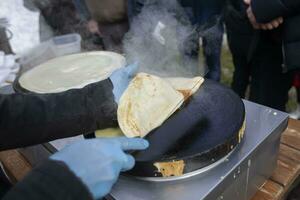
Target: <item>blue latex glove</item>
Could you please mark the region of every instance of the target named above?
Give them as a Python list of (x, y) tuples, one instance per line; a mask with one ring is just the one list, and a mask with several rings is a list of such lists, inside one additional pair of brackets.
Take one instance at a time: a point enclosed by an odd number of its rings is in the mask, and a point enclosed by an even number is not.
[(110, 77), (111, 82), (112, 80), (113, 88), (113, 93), (115, 97), (115, 100), (118, 104), (122, 95), (127, 88), (130, 82), (136, 74), (138, 70), (139, 66), (138, 67), (138, 62), (135, 62), (135, 63), (119, 69), (114, 72), (113, 73)]
[(51, 156), (50, 159), (61, 161), (65, 163), (76, 176), (80, 178), (87, 187), (95, 199), (100, 199), (107, 195), (118, 178), (120, 172), (129, 170), (134, 167), (135, 161), (131, 155), (125, 153), (124, 151), (135, 150), (144, 150), (150, 145), (146, 140), (137, 138), (129, 138), (121, 137), (123, 138), (107, 139), (93, 139), (85, 140), (72, 144), (61, 151)]

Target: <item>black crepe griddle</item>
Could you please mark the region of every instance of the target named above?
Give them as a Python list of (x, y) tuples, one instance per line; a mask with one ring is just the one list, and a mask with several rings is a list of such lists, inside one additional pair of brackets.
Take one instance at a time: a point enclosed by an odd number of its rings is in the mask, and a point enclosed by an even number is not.
[[(219, 160), (231, 152), (234, 147), (239, 143), (239, 133), (245, 120), (245, 109), (242, 100), (230, 89), (214, 81), (206, 80), (198, 91), (176, 112), (158, 128), (151, 132), (146, 138), (150, 142), (150, 147), (144, 151), (138, 151), (133, 153), (136, 160), (136, 164), (134, 168), (126, 174), (142, 177), (162, 177), (162, 175), (154, 165), (155, 163), (181, 161), (184, 161), (185, 165), (183, 174), (186, 174), (208, 166)], [(19, 93), (35, 93), (22, 87), (19, 82), (17, 77), (13, 85), (15, 91)], [(94, 133), (89, 135), (88, 139), (95, 137)]]
[(22, 87), (19, 82), (19, 78), (22, 76), (18, 76), (13, 83), (13, 88), (16, 93), (26, 94), (31, 93), (35, 93), (33, 92), (28, 90)]
[(136, 164), (134, 168), (127, 174), (140, 177), (162, 177), (162, 175), (154, 165), (156, 163), (160, 163), (184, 161), (184, 169), (183, 174), (190, 173), (208, 166), (219, 160), (229, 154), (240, 141), (239, 136), (245, 121), (245, 109), (242, 100), (230, 89), (214, 81), (206, 80), (198, 91), (174, 114), (158, 128), (150, 133), (146, 138), (149, 142), (150, 146), (147, 150), (135, 152)]

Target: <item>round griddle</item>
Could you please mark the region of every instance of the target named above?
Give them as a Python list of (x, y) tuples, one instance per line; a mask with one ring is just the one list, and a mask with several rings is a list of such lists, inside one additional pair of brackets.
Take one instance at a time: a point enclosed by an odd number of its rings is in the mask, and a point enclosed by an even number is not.
[(19, 80), (20, 76), (18, 76), (13, 83), (13, 88), (16, 93), (26, 94), (31, 93), (35, 93), (24, 88), (20, 85)]
[(146, 138), (149, 142), (150, 146), (147, 150), (134, 152), (134, 156), (136, 159), (136, 165), (128, 174), (140, 177), (163, 177), (155, 165), (157, 163), (173, 163), (179, 161), (184, 163), (184, 169), (182, 175), (190, 173), (208, 166), (223, 158), (233, 150), (240, 141), (240, 132), (243, 131), (243, 127), (245, 120), (245, 109), (242, 100), (230, 89), (214, 81), (206, 80), (197, 92), (174, 114), (158, 128), (150, 133)]
[[(240, 141), (239, 135), (245, 121), (245, 109), (242, 100), (230, 89), (214, 81), (206, 80), (198, 91), (184, 103), (184, 105), (159, 127), (145, 137), (150, 142), (150, 147), (144, 151), (131, 152), (136, 159), (136, 166), (130, 171), (127, 174), (139, 177), (164, 177), (155, 166), (156, 163), (175, 162), (179, 161), (184, 162), (184, 170), (182, 175), (190, 173), (207, 167), (215, 163), (223, 158), (227, 155), (237, 146)], [(13, 85), (15, 91), (19, 93), (32, 93), (21, 86), (17, 78)], [(94, 133), (89, 136), (94, 137)]]

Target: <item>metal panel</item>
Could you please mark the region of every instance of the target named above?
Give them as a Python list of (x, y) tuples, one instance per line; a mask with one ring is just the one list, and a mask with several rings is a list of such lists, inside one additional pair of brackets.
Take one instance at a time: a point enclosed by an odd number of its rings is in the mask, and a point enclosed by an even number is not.
[[(207, 172), (185, 180), (168, 182), (148, 182), (128, 177), (121, 177), (111, 192), (111, 196), (117, 200), (136, 200), (140, 199), (147, 200), (167, 199), (178, 200), (187, 199), (191, 200), (208, 199), (206, 200), (215, 199), (249, 199), (256, 192), (258, 187), (267, 179), (274, 168), (276, 160), (276, 156), (279, 146), (278, 140), (280, 135), (287, 126), (287, 114), (262, 106), (245, 101), (246, 109), (247, 125), (244, 140), (225, 162)], [(267, 163), (262, 165), (262, 160)]]
[(253, 153), (251, 157), (248, 161), (250, 168), (249, 174), (249, 178), (247, 195), (247, 199), (251, 199), (255, 194), (260, 187), (264, 184), (265, 180), (269, 178), (271, 176), (277, 165), (277, 161), (279, 150), (281, 134), (284, 131), (285, 127), (278, 127), (274, 132), (273, 130), (273, 134), (268, 137)]

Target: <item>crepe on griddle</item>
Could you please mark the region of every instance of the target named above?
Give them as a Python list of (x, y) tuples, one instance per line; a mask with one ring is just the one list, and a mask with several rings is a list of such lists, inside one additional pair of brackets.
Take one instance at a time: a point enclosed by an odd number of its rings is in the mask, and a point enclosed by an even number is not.
[[(197, 77), (193, 79), (189, 79), (179, 78), (166, 80), (156, 76), (144, 73), (139, 73), (131, 82), (121, 98), (118, 109), (118, 120), (120, 128), (127, 137), (144, 137), (153, 130), (158, 127), (175, 112), (184, 102), (187, 98), (199, 89), (204, 80), (202, 77)], [(176, 90), (181, 88), (181, 92)], [(175, 84), (176, 80), (178, 83)]]
[(166, 81), (156, 76), (151, 75), (144, 73), (140, 73), (132, 80), (127, 89), (121, 97), (118, 109), (118, 119), (119, 125), (121, 129), (127, 137), (143, 137), (147, 135), (150, 131), (156, 128), (161, 125), (164, 121), (180, 107), (184, 100), (184, 96), (179, 92), (172, 88), (172, 86)]
[(200, 76), (196, 76), (198, 77), (190, 78), (175, 77), (173, 78), (165, 78), (165, 80), (169, 82), (175, 90), (179, 91), (180, 92), (184, 95), (186, 101), (186, 99), (187, 99), (195, 93), (200, 87), (203, 83), (204, 82), (204, 78)]

